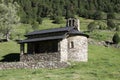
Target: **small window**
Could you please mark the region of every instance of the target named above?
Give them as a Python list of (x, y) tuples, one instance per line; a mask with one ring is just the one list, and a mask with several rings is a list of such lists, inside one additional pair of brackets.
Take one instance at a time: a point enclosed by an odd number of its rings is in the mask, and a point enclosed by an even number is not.
[(75, 20), (73, 20), (72, 26), (75, 26)]
[(74, 42), (72, 42), (74, 41), (70, 42), (69, 48), (74, 48)]
[(70, 19), (69, 22), (68, 26), (72, 26), (72, 21)]

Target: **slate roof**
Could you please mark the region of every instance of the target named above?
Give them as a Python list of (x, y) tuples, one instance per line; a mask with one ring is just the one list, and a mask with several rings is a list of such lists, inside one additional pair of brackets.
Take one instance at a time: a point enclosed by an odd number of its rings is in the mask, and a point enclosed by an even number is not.
[[(64, 39), (68, 34), (68, 36), (71, 35), (80, 35), (88, 37), (89, 36), (75, 29), (73, 28), (75, 27), (63, 27), (61, 28), (47, 29), (46, 30), (34, 31), (29, 33), (25, 35), (26, 37), (39, 34), (39, 35), (43, 35), (51, 33), (57, 33), (53, 36), (48, 36), (50, 35), (43, 37), (39, 38), (38, 36), (38, 38), (28, 39), (23, 40), (19, 42), (20, 44), (23, 43), (35, 42), (49, 40), (53, 40)], [(59, 35), (57, 34), (59, 31), (60, 33), (63, 32), (63, 34)]]
[(84, 33), (77, 30), (73, 30), (75, 29), (72, 30), (67, 33), (70, 35), (80, 35), (84, 36), (89, 37), (86, 33), (85, 35)]
[(18, 43), (24, 43), (35, 42), (48, 40), (56, 40), (65, 38), (66, 35), (62, 35), (60, 36), (53, 36), (40, 38), (28, 39), (23, 40)]
[(25, 35), (26, 36), (34, 35), (39, 34), (51, 33), (56, 32), (67, 32), (73, 29), (75, 27), (64, 27), (60, 28), (48, 29), (44, 30), (36, 31), (31, 32)]

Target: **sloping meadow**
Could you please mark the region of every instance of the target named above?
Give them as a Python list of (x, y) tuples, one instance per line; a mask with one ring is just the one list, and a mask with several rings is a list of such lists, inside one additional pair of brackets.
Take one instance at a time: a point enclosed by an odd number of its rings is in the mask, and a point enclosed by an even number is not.
[(0, 70), (0, 80), (104, 80), (119, 80), (120, 78), (120, 67), (119, 69), (120, 63), (120, 50), (115, 48), (109, 47), (97, 46), (93, 45), (89, 45), (89, 49), (88, 54), (89, 52), (89, 58), (88, 62), (72, 62), (71, 61), (72, 65), (66, 68), (54, 69), (16, 69), (4, 70)]

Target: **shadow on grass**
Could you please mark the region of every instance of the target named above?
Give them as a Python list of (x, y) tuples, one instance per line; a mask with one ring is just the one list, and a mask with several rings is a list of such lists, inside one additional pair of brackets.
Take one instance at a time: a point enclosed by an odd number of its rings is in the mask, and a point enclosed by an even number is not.
[(0, 61), (1, 62), (16, 62), (20, 61), (20, 54), (18, 53), (12, 53), (8, 54), (2, 57), (4, 58), (1, 60)]

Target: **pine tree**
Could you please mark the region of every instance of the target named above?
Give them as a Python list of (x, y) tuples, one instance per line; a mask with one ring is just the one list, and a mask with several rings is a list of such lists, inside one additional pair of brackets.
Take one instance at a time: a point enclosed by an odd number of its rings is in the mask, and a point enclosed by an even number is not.
[[(27, 23), (31, 23), (34, 20), (38, 21), (37, 20), (37, 18), (35, 17), (39, 16), (43, 18), (45, 17), (56, 16), (64, 16), (65, 18), (74, 17), (74, 15), (78, 15), (86, 18), (92, 18), (94, 17), (93, 12), (98, 11), (102, 11), (100, 12), (107, 13), (105, 12), (109, 13), (114, 12), (119, 13), (120, 11), (120, 0), (13, 0), (15, 3), (15, 1), (18, 2), (18, 3), (21, 7), (20, 12), (21, 22)], [(6, 3), (10, 1), (13, 1), (11, 0), (5, 0)]]

